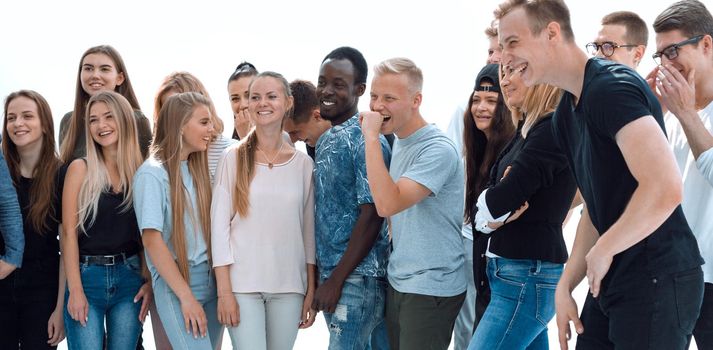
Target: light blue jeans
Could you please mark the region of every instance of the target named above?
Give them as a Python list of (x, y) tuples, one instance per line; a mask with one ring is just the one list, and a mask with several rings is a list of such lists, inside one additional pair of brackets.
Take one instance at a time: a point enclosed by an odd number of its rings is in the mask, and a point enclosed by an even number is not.
[(387, 283), (385, 278), (370, 277), (352, 273), (345, 281), (342, 289), (342, 293), (334, 313), (323, 312), (330, 335), (329, 350), (389, 350), (388, 337), (385, 324), (385, 303)]
[(208, 331), (208, 336), (204, 338), (194, 336), (187, 333), (179, 299), (160, 275), (153, 283), (154, 297), (158, 313), (169, 340), (174, 349), (209, 350), (214, 349), (220, 345), (219, 340), (222, 334), (222, 327), (217, 320), (217, 295), (214, 275), (210, 274), (211, 269), (208, 263), (206, 262), (191, 267), (189, 273), (191, 291), (196, 299), (203, 307), (207, 319)]
[(492, 294), (490, 302), (468, 348), (469, 350), (482, 349), (494, 350), (499, 349), (515, 350), (519, 349), (538, 350), (549, 350), (547, 331), (547, 325), (555, 313), (554, 296), (557, 283), (562, 273), (563, 265), (537, 260), (519, 260), (500, 258), (488, 259), (487, 272)]
[(474, 279), (473, 262), (473, 241), (464, 237), (463, 240), (465, 252), (465, 270), (467, 281), (467, 287), (465, 300), (455, 322), (454, 331), (454, 350), (463, 350), (467, 348), (473, 336), (473, 329), (475, 321), (476, 299), (476, 291)]
[(65, 294), (65, 303), (64, 320), (69, 349), (103, 349), (106, 321), (106, 341), (107, 349), (115, 350), (132, 350), (136, 349), (138, 338), (142, 328), (138, 318), (141, 302), (134, 303), (133, 299), (144, 282), (140, 270), (140, 260), (137, 254), (116, 265), (98, 265), (80, 264), (80, 272), (83, 290), (88, 302), (88, 317), (86, 326), (82, 326), (78, 321), (73, 320), (67, 311), (66, 307), (69, 296), (69, 289)]
[(239, 306), (240, 322), (237, 327), (229, 327), (228, 330), (231, 340), (234, 349), (273, 350), (292, 349), (297, 336), (304, 299), (304, 295), (297, 293), (233, 293)]

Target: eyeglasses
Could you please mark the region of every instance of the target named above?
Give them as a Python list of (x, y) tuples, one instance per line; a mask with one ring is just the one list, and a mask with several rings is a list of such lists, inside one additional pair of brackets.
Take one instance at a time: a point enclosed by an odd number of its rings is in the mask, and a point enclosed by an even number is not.
[(600, 44), (595, 42), (589, 42), (585, 47), (591, 56), (595, 56), (601, 49), (601, 53), (606, 57), (611, 57), (614, 53), (615, 49), (622, 48), (637, 47), (638, 45), (631, 44), (623, 45), (619, 45), (613, 42), (604, 42)]
[(699, 35), (675, 44), (670, 45), (662, 50), (653, 54), (652, 56), (655, 61), (657, 65), (661, 65), (661, 56), (665, 55), (668, 60), (672, 60), (678, 57), (678, 50), (683, 46), (690, 44), (695, 44), (699, 42), (705, 35)]

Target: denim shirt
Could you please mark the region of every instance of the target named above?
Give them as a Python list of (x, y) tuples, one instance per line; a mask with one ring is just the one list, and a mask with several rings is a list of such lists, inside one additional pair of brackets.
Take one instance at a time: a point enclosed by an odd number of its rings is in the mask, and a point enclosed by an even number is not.
[(0, 255), (0, 259), (19, 268), (21, 267), (25, 241), (23, 230), (23, 222), (15, 188), (14, 188), (7, 164), (3, 156), (2, 152), (0, 152), (0, 230), (5, 248), (4, 254)]
[[(326, 280), (337, 265), (345, 252), (355, 225), (360, 213), (360, 205), (373, 203), (367, 179), (365, 156), (365, 141), (356, 115), (343, 123), (327, 130), (319, 139), (316, 146), (315, 167), (315, 227), (317, 263), (321, 278)], [(353, 272), (364, 276), (377, 277), (385, 277), (388, 255), (388, 236), (385, 220), (373, 247)], [(391, 153), (386, 139), (381, 135), (380, 139), (385, 163), (388, 168)]]

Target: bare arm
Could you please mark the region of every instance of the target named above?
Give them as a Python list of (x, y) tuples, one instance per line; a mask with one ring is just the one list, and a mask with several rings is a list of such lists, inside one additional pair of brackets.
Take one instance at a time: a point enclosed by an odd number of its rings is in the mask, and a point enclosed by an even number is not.
[(587, 256), (587, 275), (593, 295), (598, 296), (601, 280), (608, 272), (613, 256), (629, 248), (649, 236), (667, 219), (682, 200), (682, 181), (675, 160), (663, 132), (652, 116), (646, 116), (632, 121), (617, 132), (616, 140), (628, 167), (638, 185), (620, 218), (603, 234)]
[(85, 325), (88, 317), (88, 306), (86, 298), (84, 294), (79, 265), (78, 231), (77, 230), (79, 217), (78, 216), (79, 205), (78, 200), (80, 190), (87, 171), (85, 162), (81, 159), (77, 159), (70, 164), (65, 178), (62, 201), (62, 236), (60, 240), (65, 273), (67, 278), (67, 286), (69, 293), (69, 298), (67, 307), (69, 315), (75, 320)]
[(573, 322), (576, 331), (579, 335), (584, 331), (580, 320), (578, 316), (578, 309), (576, 303), (572, 297), (572, 292), (585, 276), (587, 267), (585, 257), (589, 251), (596, 243), (599, 238), (599, 235), (592, 223), (585, 204), (583, 210), (577, 229), (572, 251), (556, 289), (555, 299), (556, 313), (556, 321), (558, 328), (560, 347), (563, 349), (568, 349), (567, 340), (571, 339), (571, 331), (569, 325), (569, 321)]
[(181, 308), (187, 332), (191, 332), (196, 336), (200, 335), (204, 337), (207, 333), (207, 322), (204, 310), (195, 298), (188, 284), (181, 274), (175, 262), (171, 253), (163, 240), (160, 232), (153, 229), (144, 229), (142, 239), (145, 249), (161, 277), (169, 286), (181, 303)]
[(401, 178), (396, 182), (393, 181), (386, 167), (381, 149), (381, 145), (379, 139), (379, 129), (383, 120), (383, 116), (376, 112), (362, 112), (362, 128), (365, 140), (365, 157), (370, 190), (372, 194), (378, 215), (382, 217), (387, 217), (398, 213), (418, 203), (431, 193), (429, 189), (422, 185), (412, 180), (405, 178)]

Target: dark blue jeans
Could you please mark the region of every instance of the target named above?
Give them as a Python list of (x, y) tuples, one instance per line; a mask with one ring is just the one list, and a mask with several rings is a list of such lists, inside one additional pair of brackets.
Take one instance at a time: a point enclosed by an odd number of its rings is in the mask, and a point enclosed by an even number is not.
[(563, 264), (559, 264), (537, 260), (519, 260), (500, 258), (488, 259), (487, 271), (491, 292), (491, 299), (484, 314), (477, 327), (468, 349), (528, 349), (545, 350), (549, 349), (547, 333), (547, 325), (555, 313), (554, 297), (555, 289), (563, 270)]
[(137, 254), (123, 262), (115, 265), (100, 265), (80, 264), (80, 270), (83, 289), (89, 305), (88, 319), (85, 326), (72, 319), (66, 308), (69, 293), (68, 289), (65, 295), (65, 305), (64, 320), (69, 349), (102, 349), (104, 340), (106, 320), (106, 343), (107, 349), (116, 350), (135, 350), (142, 327), (138, 318), (141, 302), (134, 303), (133, 299), (144, 282), (140, 270), (140, 260)]
[(625, 286), (610, 286), (596, 299), (589, 293), (582, 310), (581, 319), (585, 332), (577, 337), (577, 350), (597, 349), (638, 350), (650, 349), (672, 350), (685, 350), (699, 314), (703, 297), (703, 276), (701, 267), (686, 271), (654, 277), (632, 276)]

